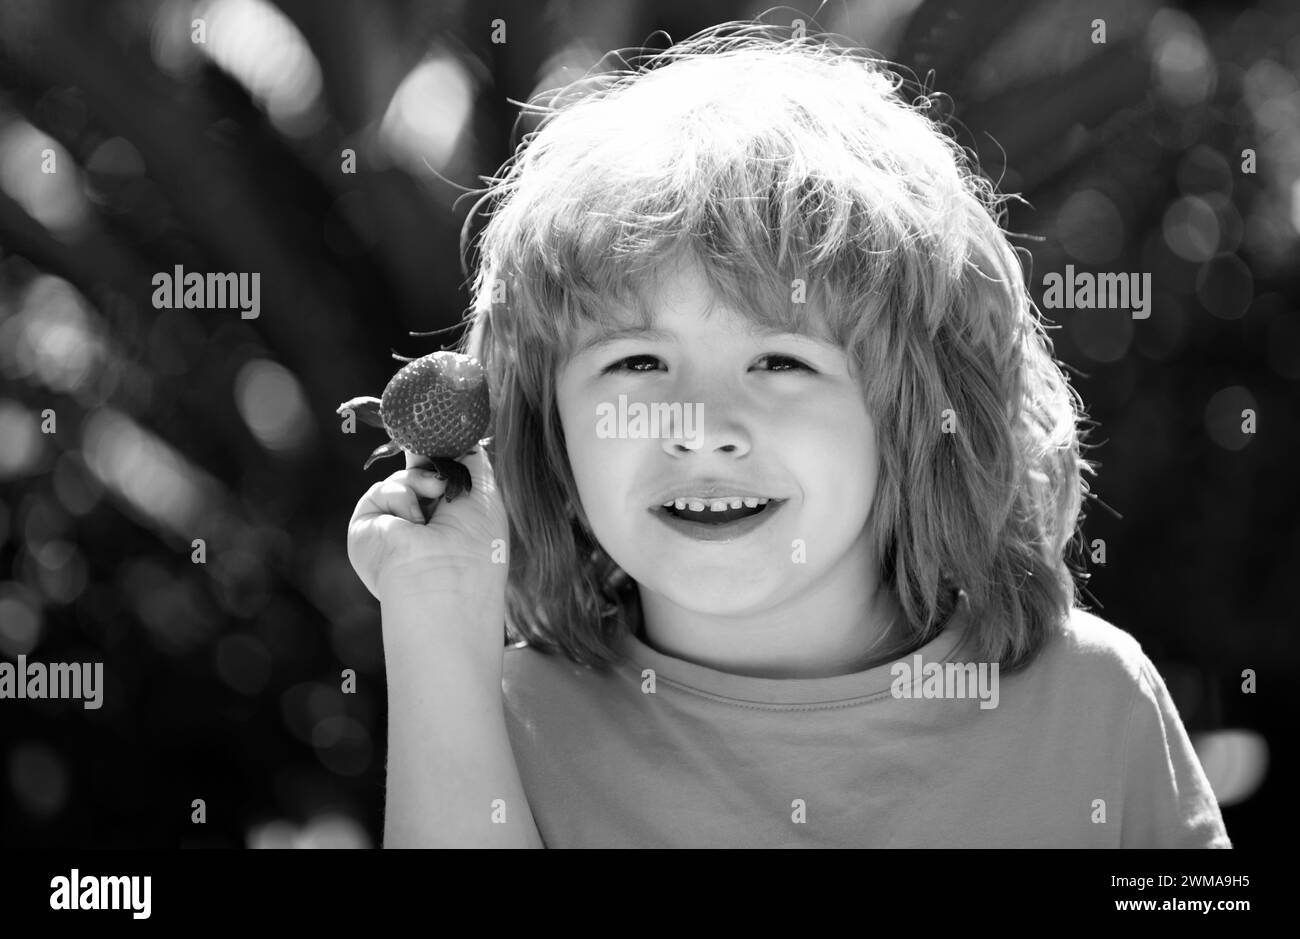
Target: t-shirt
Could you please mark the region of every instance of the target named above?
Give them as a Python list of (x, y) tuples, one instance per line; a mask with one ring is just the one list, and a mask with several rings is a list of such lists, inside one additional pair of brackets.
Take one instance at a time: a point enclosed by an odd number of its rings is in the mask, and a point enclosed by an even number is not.
[(632, 634), (616, 640), (622, 659), (606, 674), (520, 643), (506, 649), (503, 688), (508, 732), (527, 798), (543, 842), (551, 847), (1231, 847), (1218, 805), (1161, 676), (1133, 637), (1093, 615), (1075, 609), (1025, 670), (1004, 676), (967, 659), (971, 612), (963, 602), (936, 637), (906, 657), (857, 673), (817, 679), (768, 679), (730, 674), (660, 653)]

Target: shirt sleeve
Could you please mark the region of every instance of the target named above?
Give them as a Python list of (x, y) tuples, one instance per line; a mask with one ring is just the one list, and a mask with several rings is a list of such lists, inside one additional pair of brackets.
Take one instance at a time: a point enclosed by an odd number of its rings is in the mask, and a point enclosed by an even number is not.
[(1129, 717), (1124, 753), (1124, 796), (1122, 805), (1120, 846), (1124, 848), (1232, 848), (1217, 801), (1163, 680), (1149, 659), (1141, 664), (1138, 685)]

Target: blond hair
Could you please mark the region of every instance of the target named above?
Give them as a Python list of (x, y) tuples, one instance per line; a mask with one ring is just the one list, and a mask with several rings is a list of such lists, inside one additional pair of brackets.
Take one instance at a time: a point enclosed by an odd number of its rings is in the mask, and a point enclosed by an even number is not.
[[(700, 263), (718, 297), (761, 325), (782, 331), (829, 333), (847, 351), (878, 429), (881, 466), (873, 536), (882, 582), (895, 590), (914, 639), (924, 642), (940, 628), (961, 589), (969, 598), (981, 657), (1011, 670), (1027, 662), (1075, 601), (1075, 583), (1065, 557), (1087, 489), (1078, 431), (1082, 405), (1057, 364), (1002, 224), (1004, 199), (919, 101), (904, 101), (904, 79), (877, 60), (819, 37), (784, 38), (760, 22), (717, 26), (624, 70), (591, 76), (528, 105), (543, 120), (482, 196), (492, 207), (479, 242), (471, 328), (461, 348), (484, 362), (495, 409), (492, 456), (513, 529), (507, 607), (513, 635), (587, 665), (615, 660), (611, 639), (627, 627), (626, 592), (583, 515), (556, 408), (556, 379), (582, 323), (602, 322), (614, 305), (635, 311), (650, 326), (643, 288), (668, 259), (686, 253)], [(792, 302), (792, 284), (806, 284), (806, 303)]]

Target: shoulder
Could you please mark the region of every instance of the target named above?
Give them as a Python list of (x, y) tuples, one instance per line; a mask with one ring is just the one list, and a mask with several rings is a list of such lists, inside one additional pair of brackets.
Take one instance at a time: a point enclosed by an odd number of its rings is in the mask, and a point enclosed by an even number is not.
[(503, 683), (507, 690), (528, 688), (556, 677), (562, 660), (559, 656), (545, 652), (525, 642), (518, 642), (505, 647), (503, 665)]
[(1057, 668), (1066, 668), (1078, 677), (1094, 682), (1100, 681), (1109, 685), (1120, 684), (1135, 687), (1149, 680), (1155, 669), (1138, 640), (1128, 632), (1090, 612), (1073, 607), (1039, 653), (1046, 666)]
[(1121, 828), (1120, 847), (1231, 847), (1211, 786), (1180, 716), (1177, 705), (1157, 668), (1134, 636), (1092, 614), (1076, 609), (1046, 650), (1049, 662), (1069, 666), (1070, 681), (1077, 694), (1071, 695), (1083, 721), (1103, 723), (1110, 739), (1117, 747)]
[(610, 682), (617, 681), (619, 673), (617, 665), (606, 671), (574, 662), (560, 652), (546, 652), (525, 642), (520, 642), (505, 647), (502, 680), (507, 703), (517, 703), (525, 707), (532, 701), (554, 708), (568, 698), (585, 698), (597, 693)]
[(1071, 709), (1086, 708), (1095, 713), (1128, 714), (1142, 697), (1153, 700), (1163, 691), (1163, 684), (1154, 666), (1137, 639), (1127, 631), (1088, 611), (1074, 608), (1057, 625), (1032, 661), (1019, 673), (1026, 692), (1069, 703)]

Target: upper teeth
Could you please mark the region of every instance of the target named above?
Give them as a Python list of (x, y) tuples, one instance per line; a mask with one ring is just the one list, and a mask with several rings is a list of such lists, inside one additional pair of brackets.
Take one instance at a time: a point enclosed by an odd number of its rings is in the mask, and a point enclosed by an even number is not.
[(771, 500), (764, 497), (729, 497), (718, 499), (706, 499), (687, 497), (666, 501), (662, 506), (666, 508), (673, 507), (679, 510), (703, 511), (707, 508), (711, 511), (724, 511), (728, 509), (738, 509), (743, 505), (751, 508), (766, 504)]

